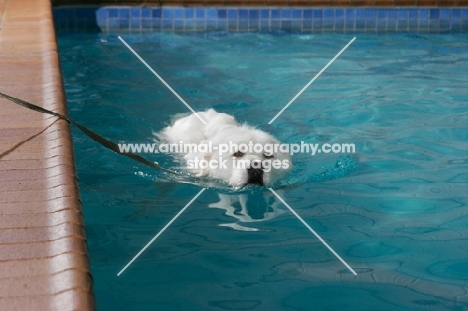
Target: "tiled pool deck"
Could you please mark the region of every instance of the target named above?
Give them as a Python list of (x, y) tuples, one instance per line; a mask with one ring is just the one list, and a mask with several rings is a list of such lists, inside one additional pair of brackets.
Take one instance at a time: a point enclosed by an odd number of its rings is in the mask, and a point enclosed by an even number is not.
[[(65, 121), (28, 110), (0, 97), (0, 310), (94, 310), (94, 298), (92, 294), (92, 280), (89, 270), (86, 241), (75, 171), (69, 125)], [(66, 114), (66, 108), (56, 43), (49, 0), (0, 0), (0, 92), (15, 96), (52, 110)]]
[[(73, 153), (69, 126), (67, 122), (20, 107), (4, 99), (0, 99), (0, 310), (91, 310), (95, 309), (87, 252), (85, 233), (74, 166)], [(259, 31), (282, 30), (308, 32), (387, 32), (402, 31), (435, 32), (466, 31), (468, 27), (468, 7), (433, 8), (415, 7), (360, 8), (272, 7), (155, 7), (89, 7), (85, 8), (63, 7), (55, 8), (55, 23), (60, 30), (90, 29), (113, 32), (170, 31), (202, 31), (206, 30)], [(50, 0), (0, 0), (0, 92), (14, 96), (66, 115), (66, 107), (53, 24)], [(445, 5), (460, 5), (464, 2), (447, 0)], [(295, 1), (287, 3), (312, 5), (311, 1)], [(225, 5), (226, 1), (213, 1), (204, 4)], [(346, 6), (346, 1), (333, 1)], [(260, 6), (261, 1), (248, 3)], [(178, 4), (191, 4), (186, 0)], [(389, 5), (398, 3), (390, 0)], [(429, 0), (426, 5), (434, 4)]]

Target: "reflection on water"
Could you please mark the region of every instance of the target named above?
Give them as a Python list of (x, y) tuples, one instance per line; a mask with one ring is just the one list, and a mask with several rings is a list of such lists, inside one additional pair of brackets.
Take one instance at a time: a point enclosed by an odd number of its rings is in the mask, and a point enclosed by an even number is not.
[[(271, 192), (263, 191), (254, 191), (249, 193), (233, 194), (218, 193), (219, 201), (215, 203), (209, 204), (209, 208), (219, 208), (225, 210), (225, 214), (236, 219), (234, 222), (220, 224), (220, 226), (229, 227), (236, 230), (245, 231), (258, 231), (259, 229), (252, 226), (252, 223), (268, 220), (276, 217), (285, 211), (278, 208), (280, 203), (276, 197)], [(277, 193), (282, 193), (279, 189)]]

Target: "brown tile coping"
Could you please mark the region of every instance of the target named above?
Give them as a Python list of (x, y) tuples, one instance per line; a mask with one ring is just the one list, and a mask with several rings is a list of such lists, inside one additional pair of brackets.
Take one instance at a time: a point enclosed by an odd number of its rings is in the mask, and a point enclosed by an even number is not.
[[(95, 310), (95, 304), (92, 292), (92, 280), (89, 266), (85, 231), (75, 171), (69, 123), (59, 119), (28, 110), (4, 99), (0, 99), (0, 310)], [(61, 76), (55, 35), (52, 19), (51, 4), (49, 0), (0, 0), (0, 91), (66, 115), (66, 105)]]
[(376, 6), (396, 7), (403, 6), (468, 6), (468, 0), (264, 0), (175, 0), (96, 0), (92, 1), (86, 0), (52, 0), (53, 6), (68, 5), (123, 5), (146, 6), (157, 6), (161, 5), (174, 6), (243, 6), (264, 6), (262, 5), (277, 6), (325, 7), (332, 6), (341, 7), (345, 6), (354, 7), (361, 7), (365, 6), (369, 7)]

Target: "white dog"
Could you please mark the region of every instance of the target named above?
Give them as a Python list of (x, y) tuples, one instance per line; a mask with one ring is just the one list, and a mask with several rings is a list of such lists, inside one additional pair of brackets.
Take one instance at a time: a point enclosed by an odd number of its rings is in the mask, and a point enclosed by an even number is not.
[(286, 174), (291, 170), (292, 166), (289, 154), (279, 150), (279, 141), (269, 134), (245, 125), (239, 125), (232, 116), (211, 109), (197, 114), (208, 124), (203, 124), (201, 120), (194, 114), (177, 119), (172, 125), (167, 127), (157, 134), (161, 142), (170, 144), (172, 152), (184, 155), (189, 170), (198, 176), (206, 176), (225, 181), (235, 187), (242, 187), (248, 184), (267, 185), (272, 183)]

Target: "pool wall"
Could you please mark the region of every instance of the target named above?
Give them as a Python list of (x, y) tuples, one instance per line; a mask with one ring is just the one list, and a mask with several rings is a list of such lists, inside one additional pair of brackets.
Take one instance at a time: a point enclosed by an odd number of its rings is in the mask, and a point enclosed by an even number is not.
[(58, 7), (54, 9), (54, 17), (57, 30), (97, 30), (105, 32), (123, 32), (164, 31), (185, 32), (208, 31), (231, 31), (235, 32), (280, 30), (298, 32), (332, 32), (336, 33), (353, 32), (364, 32), (368, 33), (385, 32), (403, 32), (434, 33), (464, 31), (468, 30), (468, 7), (433, 8), (423, 7), (383, 7), (379, 8), (371, 7), (356, 8), (344, 7), (329, 7), (323, 8), (313, 7), (194, 7), (151, 7), (107, 6), (105, 7)]

